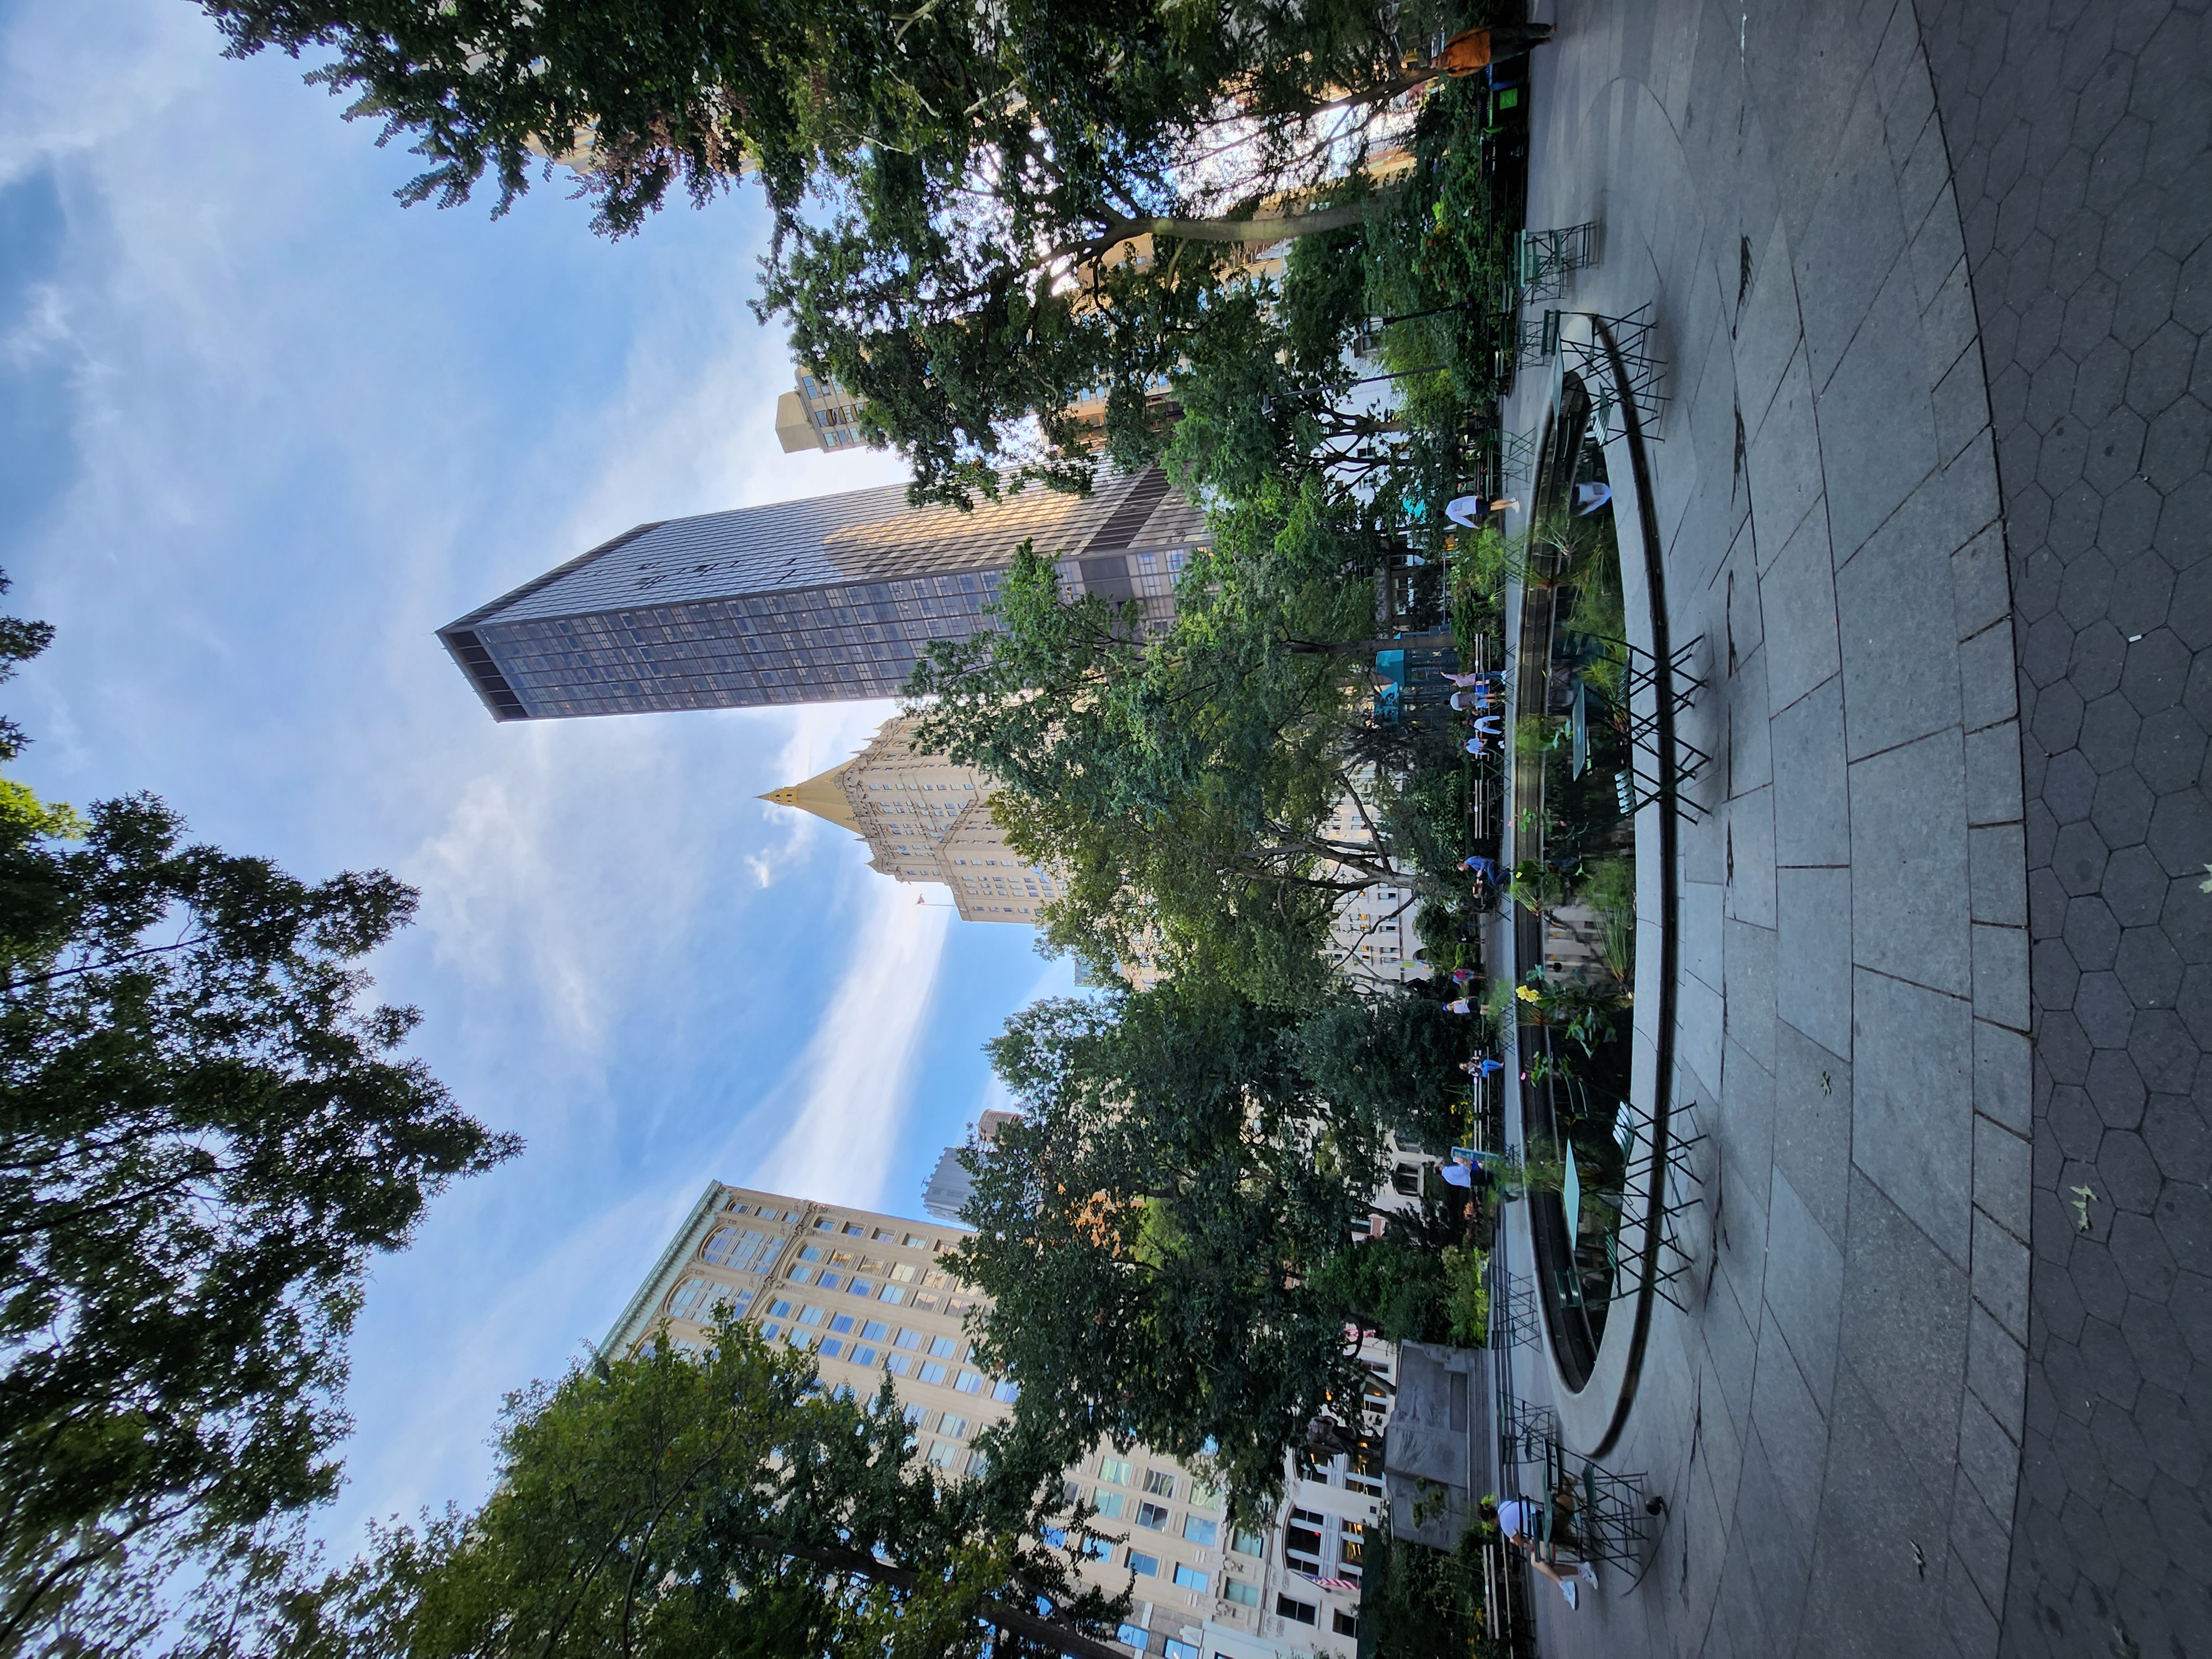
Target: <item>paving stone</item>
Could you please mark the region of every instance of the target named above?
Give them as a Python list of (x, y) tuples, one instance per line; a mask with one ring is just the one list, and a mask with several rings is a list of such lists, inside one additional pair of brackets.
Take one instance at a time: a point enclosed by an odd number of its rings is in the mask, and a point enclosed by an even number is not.
[(1858, 964), (1963, 997), (1970, 989), (1966, 845), (1954, 829), (1964, 820), (1965, 781), (1962, 741), (1954, 728), (1858, 762), (1850, 768), (1853, 953)]

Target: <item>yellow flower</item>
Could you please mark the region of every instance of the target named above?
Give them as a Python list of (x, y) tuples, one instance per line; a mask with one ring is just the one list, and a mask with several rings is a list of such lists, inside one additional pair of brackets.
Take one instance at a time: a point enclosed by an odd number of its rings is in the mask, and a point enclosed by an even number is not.
[(1534, 987), (1522, 986), (1516, 988), (1516, 996), (1522, 1000), (1532, 1003), (1535, 1003), (1540, 1000), (1540, 994)]

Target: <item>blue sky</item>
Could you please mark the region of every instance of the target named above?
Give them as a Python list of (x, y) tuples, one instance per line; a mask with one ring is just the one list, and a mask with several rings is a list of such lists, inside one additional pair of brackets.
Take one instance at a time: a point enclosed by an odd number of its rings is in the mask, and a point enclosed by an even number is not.
[(596, 1340), (709, 1176), (912, 1213), (935, 1155), (995, 1096), (979, 1046), (1017, 1006), (1071, 982), (1020, 928), (968, 925), (866, 869), (856, 840), (753, 797), (833, 764), (890, 711), (887, 704), (495, 726), (434, 640), (437, 625), (636, 521), (869, 485), (902, 476), (892, 457), (783, 455), (772, 435), (774, 398), (790, 383), (783, 337), (750, 316), (765, 217), (744, 191), (704, 214), (673, 209), (623, 245), (597, 240), (557, 179), (492, 223), (488, 207), (400, 210), (391, 194), (415, 169), (280, 58), (223, 61), (213, 30), (185, 0), (0, 0), (0, 562), (16, 582), (8, 608), (57, 624), (58, 641), (6, 695), (35, 743), (16, 770), (46, 795), (79, 802), (144, 787), (186, 813), (196, 835), (309, 875), (386, 866), (422, 890), (421, 921), (375, 962), (382, 994), (425, 1011), (416, 1048), (477, 1115), (529, 1139), (523, 1159), (441, 1200), (410, 1254), (380, 1263), (356, 1337), (350, 1480), (327, 1530), (349, 1548), (363, 1518), (481, 1496), (499, 1398)]

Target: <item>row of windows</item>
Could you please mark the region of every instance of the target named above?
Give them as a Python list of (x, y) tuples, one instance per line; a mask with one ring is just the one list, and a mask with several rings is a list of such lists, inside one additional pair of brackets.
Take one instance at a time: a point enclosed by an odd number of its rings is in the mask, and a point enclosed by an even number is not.
[(667, 1311), (674, 1316), (705, 1322), (717, 1305), (727, 1304), (734, 1316), (740, 1316), (748, 1311), (755, 1296), (751, 1290), (740, 1290), (696, 1275), (684, 1280), (670, 1298)]

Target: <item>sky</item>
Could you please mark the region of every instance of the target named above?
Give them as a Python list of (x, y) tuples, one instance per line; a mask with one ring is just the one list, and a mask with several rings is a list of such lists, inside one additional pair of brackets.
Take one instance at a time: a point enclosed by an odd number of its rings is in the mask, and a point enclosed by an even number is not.
[(483, 1497), (500, 1400), (599, 1340), (709, 1178), (911, 1214), (937, 1154), (1000, 1096), (980, 1048), (1017, 1006), (1073, 985), (1023, 927), (958, 923), (942, 893), (876, 877), (854, 837), (757, 795), (834, 765), (892, 711), (888, 702), (495, 725), (433, 636), (434, 628), (636, 522), (896, 481), (894, 456), (781, 453), (772, 412), (792, 376), (783, 335), (751, 315), (766, 216), (751, 192), (663, 214), (627, 242), (598, 240), (557, 179), (494, 222), (487, 199), (444, 212), (392, 200), (416, 166), (276, 55), (234, 63), (187, 0), (0, 0), (0, 563), (15, 584), (4, 608), (56, 625), (57, 643), (0, 695), (34, 743), (13, 771), (48, 798), (84, 802), (149, 789), (188, 817), (194, 836), (314, 878), (345, 868), (387, 868), (422, 890), (419, 921), (372, 962), (382, 998), (423, 1011), (414, 1048), (480, 1120), (526, 1137), (524, 1157), (439, 1199), (410, 1252), (379, 1261), (355, 1336), (348, 1486), (323, 1529), (349, 1551), (365, 1519)]

